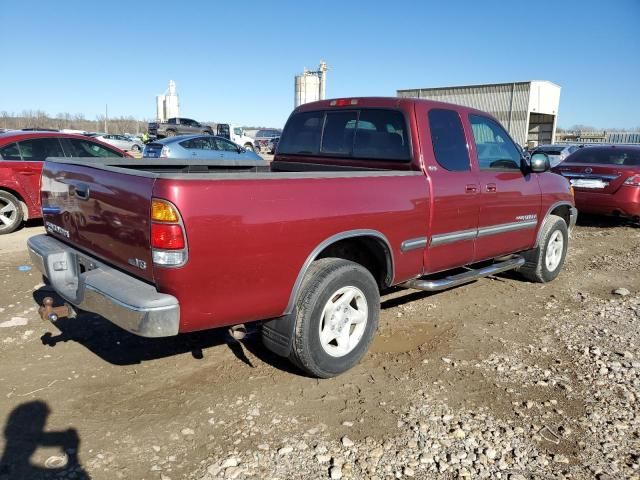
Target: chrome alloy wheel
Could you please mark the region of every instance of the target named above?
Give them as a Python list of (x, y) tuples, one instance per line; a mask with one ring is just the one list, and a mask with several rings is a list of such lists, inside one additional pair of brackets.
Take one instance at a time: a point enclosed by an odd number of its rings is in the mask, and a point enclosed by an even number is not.
[(362, 291), (358, 288), (353, 286), (346, 286), (336, 291), (326, 303), (319, 324), (319, 333), (321, 346), (326, 353), (333, 357), (342, 357), (351, 352), (359, 343), (363, 336), (368, 318), (368, 308), (366, 298)]
[(549, 239), (547, 246), (545, 258), (545, 264), (548, 271), (551, 272), (555, 271), (558, 267), (562, 259), (564, 244), (564, 238), (561, 231), (555, 230)]
[(16, 222), (17, 216), (17, 209), (18, 207), (11, 202), (0, 198), (0, 228), (5, 227), (10, 227)]

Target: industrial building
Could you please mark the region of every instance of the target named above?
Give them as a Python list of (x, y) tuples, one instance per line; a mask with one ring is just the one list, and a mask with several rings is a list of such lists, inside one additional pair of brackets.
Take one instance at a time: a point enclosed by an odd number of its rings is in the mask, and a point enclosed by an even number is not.
[(494, 84), (408, 89), (397, 91), (397, 96), (402, 97), (420, 98), (441, 101), (470, 107), (485, 111), (496, 117), (507, 129), (514, 140), (522, 146), (536, 146), (540, 144), (549, 144), (554, 142), (561, 87), (549, 81), (543, 80)]
[(310, 71), (305, 68), (303, 73), (295, 76), (294, 87), (294, 108), (303, 104), (325, 99), (326, 87), (326, 73), (328, 69), (327, 64), (322, 60), (319, 65), (318, 70), (314, 71)]
[(168, 88), (164, 93), (164, 94), (156, 96), (156, 119), (161, 122), (166, 122), (168, 118), (172, 118), (179, 117), (179, 100), (176, 88), (176, 83), (172, 80), (170, 80)]

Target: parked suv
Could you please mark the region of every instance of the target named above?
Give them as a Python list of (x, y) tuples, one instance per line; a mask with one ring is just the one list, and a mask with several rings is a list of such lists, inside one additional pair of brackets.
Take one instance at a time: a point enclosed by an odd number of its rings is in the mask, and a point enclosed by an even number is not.
[(553, 170), (570, 180), (575, 192), (575, 199), (576, 205), (581, 212), (605, 215), (618, 215), (632, 218), (640, 223), (640, 146), (590, 146), (579, 149)]
[(269, 147), (269, 143), (272, 139), (281, 137), (281, 131), (276, 129), (262, 129), (257, 132), (254, 140), (254, 144), (257, 151), (260, 152), (264, 149), (268, 151)]
[(7, 234), (17, 229), (24, 220), (41, 217), (40, 198), (40, 176), (44, 159), (51, 157), (121, 157), (126, 156), (125, 152), (99, 141), (79, 135), (39, 131), (10, 131), (0, 135), (0, 234)]
[(148, 124), (148, 131), (149, 135), (161, 138), (179, 135), (206, 134), (213, 135), (213, 131), (211, 126), (205, 125), (191, 119), (175, 117), (177, 118), (170, 118), (165, 122), (152, 122)]

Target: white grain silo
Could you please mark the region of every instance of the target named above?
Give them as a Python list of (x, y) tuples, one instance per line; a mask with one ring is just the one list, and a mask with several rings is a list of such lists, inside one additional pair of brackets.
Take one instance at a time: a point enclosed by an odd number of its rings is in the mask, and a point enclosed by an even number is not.
[(317, 71), (310, 71), (305, 68), (303, 73), (295, 76), (294, 106), (297, 107), (303, 104), (311, 102), (325, 99), (326, 87), (326, 72), (328, 69), (327, 64), (323, 61), (321, 61)]
[(157, 119), (162, 122), (166, 121), (169, 118), (179, 117), (179, 99), (176, 88), (176, 83), (172, 80), (170, 80), (168, 88), (165, 93), (156, 97)]

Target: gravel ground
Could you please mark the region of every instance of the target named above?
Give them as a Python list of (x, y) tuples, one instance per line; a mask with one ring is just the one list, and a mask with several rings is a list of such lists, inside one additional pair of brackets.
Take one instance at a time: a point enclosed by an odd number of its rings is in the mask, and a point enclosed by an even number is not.
[(567, 267), (554, 283), (543, 285), (524, 282), (515, 274), (506, 274), (437, 294), (394, 290), (383, 296), (380, 328), (370, 353), (356, 369), (330, 380), (312, 380), (263, 349), (255, 332), (239, 344), (220, 330), (159, 340), (141, 339), (123, 332), (100, 318), (89, 315), (51, 325), (38, 320), (35, 301), (46, 294), (36, 273), (21, 268), (29, 263), (22, 241), (42, 228), (35, 226), (17, 233), (21, 241), (1, 239), (0, 272), (0, 382), (5, 388), (0, 398), (0, 419), (4, 419), (0, 479), (33, 478), (205, 480), (224, 478), (287, 479), (496, 478), (507, 479), (602, 478), (640, 478), (640, 436), (638, 409), (640, 358), (640, 229), (613, 220), (585, 219), (574, 232)]

